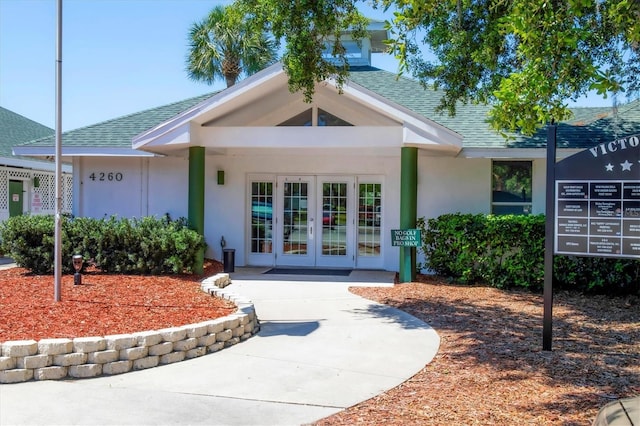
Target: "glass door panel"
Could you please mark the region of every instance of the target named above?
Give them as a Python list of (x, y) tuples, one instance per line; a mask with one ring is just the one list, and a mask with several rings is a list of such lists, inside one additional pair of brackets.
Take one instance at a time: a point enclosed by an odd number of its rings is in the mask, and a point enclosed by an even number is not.
[(353, 178), (345, 177), (321, 177), (318, 187), (318, 191), (321, 195), (318, 200), (319, 204), (318, 218), (322, 217), (322, 223), (317, 244), (317, 254), (316, 265), (326, 267), (353, 267), (354, 263), (353, 246), (353, 209), (351, 192), (353, 187)]
[(359, 258), (368, 257), (378, 257), (381, 253), (380, 241), (382, 217), (382, 201), (381, 203), (382, 185), (379, 183), (359, 183), (358, 208), (358, 254)]
[(251, 197), (250, 238), (251, 242), (250, 247), (250, 253), (272, 253), (273, 231), (273, 182), (251, 182)]
[(315, 202), (313, 193), (314, 181), (313, 177), (282, 177), (277, 180), (281, 192), (280, 201), (282, 206), (278, 229), (280, 240), (277, 261), (278, 265), (303, 266), (314, 266), (315, 252), (314, 242), (315, 234)]

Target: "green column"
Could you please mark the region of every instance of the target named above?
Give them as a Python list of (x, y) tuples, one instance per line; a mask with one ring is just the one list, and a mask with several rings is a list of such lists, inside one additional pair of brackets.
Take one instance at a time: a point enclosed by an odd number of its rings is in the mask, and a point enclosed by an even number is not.
[[(402, 147), (401, 154), (400, 223), (400, 229), (412, 229), (416, 228), (417, 220), (417, 180), (418, 158), (418, 149), (414, 147)], [(416, 247), (400, 247), (400, 257), (399, 280), (401, 283), (414, 281), (416, 276)]]
[[(204, 198), (205, 176), (205, 151), (204, 147), (189, 147), (189, 154), (188, 206), (188, 221), (191, 228), (204, 236)], [(197, 259), (194, 268), (194, 273), (199, 274), (203, 274), (204, 258), (204, 248), (197, 255)]]

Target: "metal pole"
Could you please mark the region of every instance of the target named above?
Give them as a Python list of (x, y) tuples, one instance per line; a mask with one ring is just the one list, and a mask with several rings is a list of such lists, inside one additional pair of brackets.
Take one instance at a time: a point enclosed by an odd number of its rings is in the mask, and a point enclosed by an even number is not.
[(61, 131), (62, 116), (61, 112), (62, 106), (61, 100), (62, 80), (62, 0), (57, 0), (57, 28), (56, 51), (56, 96), (55, 151), (55, 219), (54, 242), (54, 298), (56, 302), (61, 301), (61, 267), (62, 263), (61, 256), (61, 213), (62, 199), (61, 164)]
[(552, 316), (553, 294), (553, 268), (555, 213), (555, 174), (556, 152), (556, 131), (557, 127), (553, 121), (547, 128), (547, 148), (546, 177), (545, 242), (544, 265), (544, 294), (543, 298), (544, 302), (543, 335), (543, 350), (547, 351), (551, 351), (552, 347)]

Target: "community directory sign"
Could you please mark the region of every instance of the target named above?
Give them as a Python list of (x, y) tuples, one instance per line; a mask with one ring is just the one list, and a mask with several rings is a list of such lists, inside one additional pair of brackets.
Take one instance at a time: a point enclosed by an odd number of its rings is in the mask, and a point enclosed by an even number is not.
[(640, 258), (640, 135), (635, 135), (596, 146), (578, 153), (561, 161), (556, 164), (555, 249), (555, 254), (608, 257)]

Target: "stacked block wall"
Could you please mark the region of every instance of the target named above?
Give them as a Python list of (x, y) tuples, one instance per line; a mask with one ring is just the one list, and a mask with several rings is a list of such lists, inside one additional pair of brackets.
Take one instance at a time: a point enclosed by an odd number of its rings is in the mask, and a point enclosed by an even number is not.
[(247, 339), (259, 331), (259, 324), (253, 304), (249, 301), (224, 289), (230, 282), (228, 274), (219, 274), (201, 282), (202, 290), (212, 295), (232, 301), (237, 307), (236, 312), (228, 316), (203, 322), (158, 330), (146, 331), (128, 334), (93, 337), (79, 337), (72, 339), (45, 339), (38, 341), (32, 340), (3, 342), (0, 346), (0, 383), (14, 383), (32, 380), (57, 380), (67, 378), (83, 378), (119, 374), (158, 366), (197, 357), (223, 349)]

